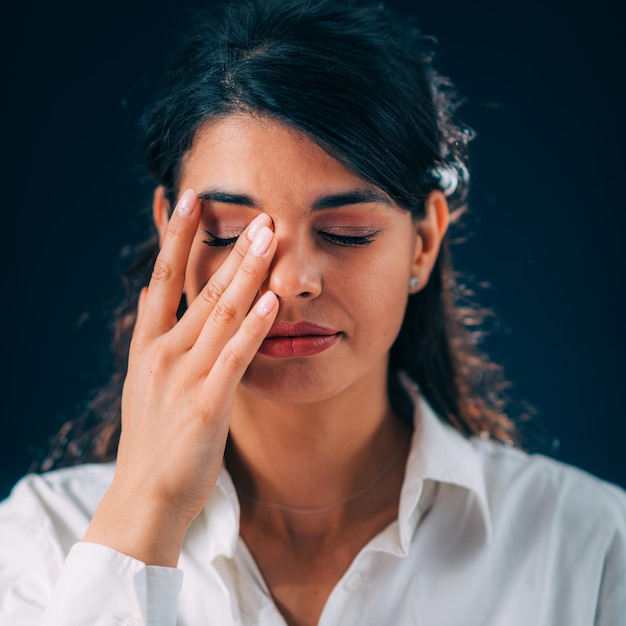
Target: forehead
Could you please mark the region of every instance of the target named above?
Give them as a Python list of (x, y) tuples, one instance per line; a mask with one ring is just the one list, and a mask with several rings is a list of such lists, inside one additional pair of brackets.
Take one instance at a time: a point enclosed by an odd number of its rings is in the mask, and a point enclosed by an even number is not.
[(197, 190), (211, 184), (218, 184), (240, 192), (287, 191), (317, 195), (334, 188), (338, 190), (356, 186), (371, 185), (326, 152), (302, 132), (271, 119), (241, 114), (226, 117), (206, 124), (197, 133), (192, 147), (183, 160), (180, 188), (191, 187)]

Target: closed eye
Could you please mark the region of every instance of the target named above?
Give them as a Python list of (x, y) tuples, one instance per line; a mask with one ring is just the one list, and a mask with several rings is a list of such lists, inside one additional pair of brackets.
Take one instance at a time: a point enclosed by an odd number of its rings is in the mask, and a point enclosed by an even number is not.
[(379, 231), (358, 236), (350, 236), (322, 231), (318, 231), (322, 237), (333, 244), (345, 246), (362, 246), (371, 244), (374, 240)]
[(202, 241), (209, 246), (214, 247), (226, 247), (234, 244), (238, 240), (239, 235), (231, 237), (226, 238), (218, 237), (207, 230), (204, 230), (208, 238)]
[[(379, 231), (358, 236), (352, 236), (344, 235), (322, 231), (318, 231), (321, 236), (328, 241), (336, 245), (349, 246), (362, 246), (371, 244), (374, 240)], [(204, 231), (208, 237), (202, 242), (212, 247), (227, 247), (234, 244), (240, 235), (226, 238), (218, 237), (206, 229)]]

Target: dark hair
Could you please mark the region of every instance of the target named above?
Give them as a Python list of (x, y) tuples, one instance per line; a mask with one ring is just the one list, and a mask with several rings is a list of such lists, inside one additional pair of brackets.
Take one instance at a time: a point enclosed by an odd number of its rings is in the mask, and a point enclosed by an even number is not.
[[(436, 72), (432, 64), (435, 40), (422, 34), (412, 21), (393, 14), (382, 6), (360, 6), (350, 1), (325, 0), (281, 1), (246, 0), (216, 7), (201, 16), (172, 63), (160, 96), (143, 118), (145, 163), (156, 182), (164, 186), (172, 207), (177, 199), (181, 164), (202, 124), (237, 112), (266, 116), (303, 132), (337, 160), (384, 191), (419, 220), (424, 215), (424, 201), (430, 192), (441, 187), (443, 172), (457, 182), (447, 193), (454, 221), (465, 211), (468, 187), (467, 146), (474, 134), (454, 117), (460, 101), (450, 81)], [(404, 371), (413, 379), (436, 411), (466, 435), (477, 434), (512, 443), (517, 437), (513, 421), (503, 412), (505, 383), (501, 369), (478, 350), (479, 328), (487, 312), (472, 304), (458, 285), (451, 265), (447, 235), (429, 281), (419, 293), (410, 296), (402, 328), (391, 350), (388, 385), (393, 408), (400, 418), (412, 424), (410, 401), (398, 382), (398, 371)], [(120, 396), (139, 288), (147, 282), (159, 246), (155, 236), (138, 248), (135, 262), (126, 274), (128, 296), (117, 311), (114, 340), (118, 366), (109, 384), (98, 392), (82, 416), (64, 425), (43, 468), (89, 460), (109, 460), (115, 457), (120, 427)]]

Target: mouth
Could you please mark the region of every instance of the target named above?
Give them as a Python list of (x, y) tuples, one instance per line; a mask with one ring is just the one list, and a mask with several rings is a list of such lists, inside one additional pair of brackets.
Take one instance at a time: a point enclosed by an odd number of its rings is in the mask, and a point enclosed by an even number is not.
[(296, 324), (278, 323), (274, 324), (260, 347), (257, 353), (276, 358), (282, 358), (312, 356), (328, 349), (338, 342), (342, 335), (340, 331), (310, 322), (304, 321)]

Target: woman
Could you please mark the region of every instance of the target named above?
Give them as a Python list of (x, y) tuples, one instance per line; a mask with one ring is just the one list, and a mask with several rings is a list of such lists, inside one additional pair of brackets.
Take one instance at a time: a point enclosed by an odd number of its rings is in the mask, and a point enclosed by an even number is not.
[(161, 95), (145, 119), (147, 163), (157, 182), (152, 209), (158, 238), (147, 246), (135, 269), (154, 267), (148, 284), (120, 310), (117, 339), (128, 361), (96, 400), (80, 432), (65, 432), (64, 461), (110, 461), (25, 477), (0, 509), (2, 624), (522, 624), (617, 624), (626, 611), (626, 501), (622, 492), (575, 470), (514, 449), (515, 427), (502, 411), (499, 373), (476, 349), (468, 329), (479, 314), (459, 307), (447, 247), (448, 222), (463, 209), (468, 181), (465, 150), (472, 133), (454, 120), (455, 96), (450, 84), (432, 69), (429, 40), (383, 9), (325, 2), (237, 3), (212, 15), (190, 35), (173, 64)]

